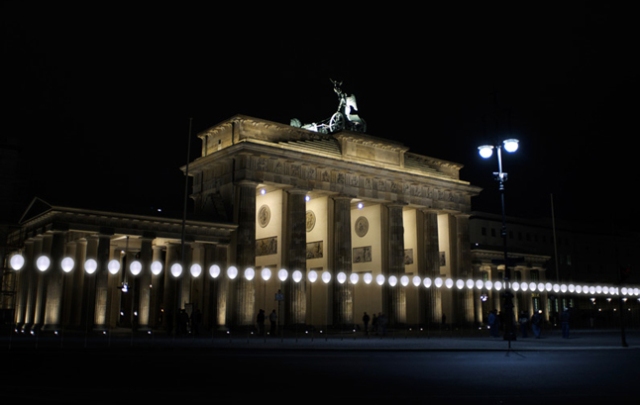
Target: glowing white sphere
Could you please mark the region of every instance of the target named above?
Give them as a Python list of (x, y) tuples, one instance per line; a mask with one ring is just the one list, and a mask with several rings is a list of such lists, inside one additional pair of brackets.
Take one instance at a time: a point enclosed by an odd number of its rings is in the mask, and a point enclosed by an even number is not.
[(371, 283), (373, 281), (373, 277), (371, 273), (365, 273), (363, 276), (363, 280), (367, 285)]
[[(261, 270), (261, 276), (264, 281), (268, 281), (270, 278), (272, 274), (271, 270), (268, 268), (266, 267)], [(314, 272), (316, 276), (317, 278), (317, 273)], [(314, 279), (313, 281), (315, 281)]]
[(151, 263), (150, 269), (152, 274), (157, 276), (157, 275), (161, 274), (163, 267), (162, 263), (160, 261), (156, 260)]
[(438, 277), (434, 280), (434, 285), (438, 288), (442, 287), (443, 283), (443, 282), (442, 278)]
[(227, 270), (227, 276), (231, 279), (233, 280), (234, 279), (238, 276), (239, 272), (237, 268), (234, 266), (230, 266)]
[(288, 275), (288, 271), (285, 269), (280, 269), (278, 272), (278, 277), (280, 281), (284, 281), (287, 279)]
[(503, 285), (501, 281), (496, 281), (494, 284), (494, 289), (498, 290), (498, 291), (502, 289)]
[(582, 293), (582, 287), (581, 285), (577, 285), (576, 288), (576, 293)]
[(458, 289), (460, 289), (464, 288), (465, 284), (464, 280), (458, 279), (455, 284)]
[(554, 284), (553, 287), (553, 291), (557, 293), (558, 292), (560, 291), (560, 285), (558, 284)]
[(130, 272), (135, 276), (136, 276), (141, 273), (142, 267), (140, 261), (136, 260), (134, 260), (130, 265)]
[(609, 288), (608, 286), (604, 286), (603, 288), (603, 292), (604, 294), (608, 294), (609, 292)]
[(519, 291), (520, 287), (520, 283), (516, 282), (513, 282), (512, 285), (512, 289), (515, 291)]
[(324, 271), (321, 276), (322, 280), (325, 284), (327, 284), (329, 283), (331, 279), (331, 275), (328, 271)]
[(528, 289), (528, 284), (526, 282), (522, 282), (524, 283), (521, 283), (520, 287), (522, 291), (527, 291)]
[(416, 275), (412, 278), (412, 282), (415, 287), (418, 287), (421, 283), (422, 281), (420, 277)]
[(244, 274), (245, 279), (249, 281), (253, 280), (255, 276), (255, 270), (252, 268), (250, 267), (245, 269)]
[(571, 284), (569, 284), (568, 287), (568, 291), (572, 293), (575, 291), (575, 285)]
[(432, 280), (428, 277), (425, 277), (423, 281), (423, 283), (426, 288), (430, 288), (432, 284)]
[(294, 281), (295, 282), (297, 283), (301, 281), (303, 276), (301, 271), (299, 270), (294, 270), (293, 274), (292, 272), (292, 277)]
[(542, 283), (538, 283), (537, 288), (540, 292), (543, 292), (545, 289), (545, 285)]
[(595, 290), (597, 294), (601, 294), (602, 292), (602, 286), (599, 285), (595, 287)]
[(385, 280), (385, 279), (384, 275), (380, 274), (376, 276), (376, 283), (381, 286), (384, 284)]
[(200, 276), (201, 273), (202, 275), (202, 268), (200, 264), (195, 263), (190, 266), (190, 273), (194, 279)]
[(95, 259), (89, 259), (85, 261), (84, 267), (85, 271), (89, 274), (93, 274), (96, 271), (97, 267), (97, 263)]
[(171, 274), (176, 278), (180, 276), (181, 276), (183, 269), (181, 264), (179, 263), (175, 263), (171, 266), (170, 270)]
[(622, 295), (627, 295), (627, 289), (626, 287), (622, 287), (620, 291)]
[(68, 273), (73, 269), (74, 265), (74, 260), (70, 257), (64, 257), (61, 262), (61, 266), (62, 270), (66, 273)]
[(16, 254), (11, 257), (10, 262), (11, 267), (16, 271), (21, 269), (24, 265), (25, 261), (24, 257), (20, 254)]
[(50, 259), (46, 256), (43, 255), (38, 258), (36, 262), (36, 266), (39, 270), (43, 272), (47, 270), (49, 268), (50, 264)]
[(359, 280), (359, 275), (356, 273), (351, 273), (349, 277), (351, 283), (355, 285)]
[(347, 280), (347, 277), (345, 273), (344, 272), (340, 272), (337, 274), (337, 278), (336, 278), (339, 283), (342, 284)]
[(445, 286), (448, 288), (452, 288), (454, 283), (452, 279), (451, 278), (447, 278), (445, 281)]
[(486, 280), (484, 284), (486, 289), (489, 290), (491, 290), (493, 287), (493, 282), (490, 280)]
[(406, 287), (409, 283), (409, 279), (408, 276), (404, 275), (402, 277), (401, 275), (400, 281), (401, 285)]
[(561, 284), (560, 289), (560, 291), (564, 293), (567, 292), (568, 288), (567, 285), (563, 284)]
[(551, 283), (547, 282), (545, 285), (545, 290), (549, 292), (552, 291), (553, 286), (552, 285)]
[(209, 271), (210, 276), (215, 279), (216, 278), (221, 274), (221, 269), (218, 265), (214, 264), (215, 265), (210, 266)]
[(113, 259), (108, 263), (107, 267), (110, 274), (114, 275), (118, 273), (120, 269), (120, 263), (118, 260), (114, 259)]
[(310, 282), (313, 283), (318, 279), (318, 273), (314, 270), (310, 270), (307, 277)]
[(475, 283), (475, 287), (478, 289), (482, 289), (484, 285), (484, 282), (481, 280), (477, 280)]
[(396, 276), (392, 275), (388, 277), (388, 281), (389, 285), (393, 287), (397, 284), (398, 280)]

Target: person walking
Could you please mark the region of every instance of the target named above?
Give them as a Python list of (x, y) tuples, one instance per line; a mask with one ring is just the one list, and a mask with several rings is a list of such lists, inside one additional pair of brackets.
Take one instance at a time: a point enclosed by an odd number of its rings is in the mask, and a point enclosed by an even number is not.
[(569, 308), (567, 307), (566, 306), (560, 316), (561, 320), (562, 336), (564, 338), (569, 338), (569, 327), (570, 315)]
[(277, 314), (275, 309), (273, 309), (269, 316), (270, 326), (270, 334), (271, 336), (275, 336), (276, 330), (277, 318)]
[(265, 330), (265, 321), (266, 315), (265, 317), (265, 312), (263, 309), (259, 309), (259, 312), (257, 316), (257, 320), (258, 332), (259, 336), (264, 336)]
[(522, 338), (527, 338), (528, 336), (528, 322), (529, 318), (527, 313), (523, 310), (520, 313), (518, 321), (519, 322), (521, 334)]
[(488, 325), (491, 337), (499, 337), (499, 320), (496, 309), (492, 309), (494, 310), (491, 310), (488, 316)]
[(539, 339), (541, 335), (542, 317), (542, 310), (538, 310), (532, 315), (531, 320), (532, 329), (535, 339)]
[(364, 333), (367, 334), (368, 334), (368, 324), (369, 326), (370, 316), (366, 313), (368, 312), (364, 312), (364, 314), (362, 318), (364, 329)]
[(378, 318), (376, 314), (374, 312), (372, 319), (372, 325), (371, 329), (372, 333), (377, 335), (378, 331)]

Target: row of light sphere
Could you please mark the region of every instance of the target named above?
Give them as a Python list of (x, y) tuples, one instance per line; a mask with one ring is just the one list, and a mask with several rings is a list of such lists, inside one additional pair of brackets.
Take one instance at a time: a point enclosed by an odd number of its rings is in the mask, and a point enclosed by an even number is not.
[[(375, 277), (375, 283), (381, 286), (386, 282), (393, 287), (400, 283), (403, 287), (412, 284), (416, 287), (423, 285), (427, 288), (434, 286), (438, 288), (442, 287), (463, 289), (463, 288), (483, 290), (500, 290), (504, 287), (501, 281), (466, 280), (459, 279), (455, 281), (449, 277), (445, 279), (438, 277), (433, 280), (428, 277), (413, 276), (412, 278), (406, 275), (399, 277), (392, 275), (385, 279), (384, 275), (380, 274)], [(624, 287), (565, 284), (512, 282), (510, 287), (515, 291), (529, 291), (595, 294), (640, 296), (640, 288)], [(314, 270), (310, 270), (306, 276), (312, 284), (320, 278), (325, 284), (331, 281), (332, 275), (327, 270), (319, 274)], [(360, 279), (359, 273), (352, 273), (348, 276), (345, 272), (340, 272), (335, 276), (340, 285), (348, 281), (352, 284), (357, 284)], [(18, 272), (24, 265), (25, 259), (21, 254), (11, 256), (10, 263), (11, 267)], [(37, 258), (36, 267), (44, 273), (50, 266), (50, 259), (44, 255)], [(67, 273), (72, 271), (74, 267), (74, 260), (68, 256), (61, 260), (61, 269)], [(133, 260), (128, 268), (133, 276), (139, 275), (143, 269), (140, 260)], [(97, 269), (97, 262), (93, 259), (87, 259), (84, 265), (85, 272), (92, 275)], [(120, 262), (114, 259), (109, 262), (107, 266), (109, 273), (116, 275), (120, 270)], [(152, 274), (157, 276), (162, 272), (163, 266), (160, 261), (153, 261), (150, 267)], [(183, 269), (181, 263), (174, 263), (170, 269), (171, 274), (176, 278), (181, 276)], [(195, 279), (202, 274), (202, 266), (194, 263), (190, 268), (190, 273)], [(222, 272), (220, 266), (213, 264), (209, 269), (210, 276), (214, 279), (218, 278)], [(228, 279), (234, 279), (238, 277), (240, 271), (234, 266), (230, 266), (226, 272)], [(256, 272), (252, 267), (244, 270), (244, 276), (249, 282), (255, 278)], [(260, 272), (260, 277), (267, 282), (272, 276), (272, 271), (268, 268), (263, 268)], [(277, 271), (277, 276), (280, 281), (286, 281), (290, 273), (285, 268)], [(304, 276), (300, 270), (294, 270), (291, 275), (294, 282), (300, 282)], [(374, 280), (372, 273), (364, 273), (361, 278), (365, 284), (371, 284)]]

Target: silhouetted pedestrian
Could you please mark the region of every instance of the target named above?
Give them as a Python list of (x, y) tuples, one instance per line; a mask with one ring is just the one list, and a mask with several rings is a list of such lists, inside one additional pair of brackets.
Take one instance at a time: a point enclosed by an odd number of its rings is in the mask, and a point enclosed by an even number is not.
[(372, 319), (372, 325), (371, 329), (372, 333), (376, 334), (377, 336), (378, 332), (378, 318), (376, 314), (374, 312)]
[(562, 335), (563, 338), (568, 338), (569, 336), (569, 327), (570, 315), (569, 308), (567, 307), (566, 306), (560, 316), (561, 321)]
[(362, 318), (364, 329), (365, 334), (368, 334), (368, 327), (370, 319), (370, 316), (366, 313), (368, 312), (364, 312), (364, 314)]
[(528, 322), (529, 318), (527, 313), (524, 310), (520, 312), (520, 313), (518, 321), (519, 322), (521, 334), (522, 338), (527, 338), (528, 336)]
[(265, 311), (262, 309), (260, 309), (258, 314), (257, 316), (257, 320), (258, 332), (259, 336), (263, 336), (265, 332), (265, 320), (266, 316), (265, 315)]
[(271, 336), (275, 336), (276, 332), (277, 318), (277, 314), (275, 309), (273, 309), (269, 316), (270, 326), (270, 332)]
[(534, 335), (536, 339), (540, 338), (541, 334), (542, 320), (542, 310), (538, 310), (532, 315), (531, 320), (532, 330)]

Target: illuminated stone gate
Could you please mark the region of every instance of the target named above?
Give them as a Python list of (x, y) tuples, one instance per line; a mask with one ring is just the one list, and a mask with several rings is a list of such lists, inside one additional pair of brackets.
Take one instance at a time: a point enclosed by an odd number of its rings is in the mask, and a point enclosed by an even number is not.
[[(388, 280), (403, 276), (472, 278), (468, 224), (471, 198), (479, 193), (480, 189), (459, 178), (460, 164), (411, 153), (402, 143), (349, 131), (326, 134), (245, 116), (238, 115), (201, 132), (202, 156), (189, 164), (189, 175), (193, 176), (192, 195), (197, 215), (213, 221), (237, 223), (237, 230), (232, 237), (230, 260), (241, 270), (251, 266), (257, 272), (255, 281), (240, 277), (230, 281), (219, 309), (232, 326), (253, 326), (258, 309), (277, 310), (282, 323), (344, 326), (359, 323), (362, 313), (386, 313), (390, 325), (439, 323), (443, 313), (449, 322), (467, 324), (474, 323), (474, 301), (472, 292), (398, 285), (340, 281), (338, 274), (383, 276)], [(265, 281), (259, 278), (263, 267), (275, 273), (280, 269), (299, 270), (305, 275), (299, 282), (290, 277), (282, 281), (274, 276)], [(308, 281), (307, 272), (328, 272), (333, 276), (328, 283)], [(279, 289), (283, 295), (283, 301), (274, 300)]]

